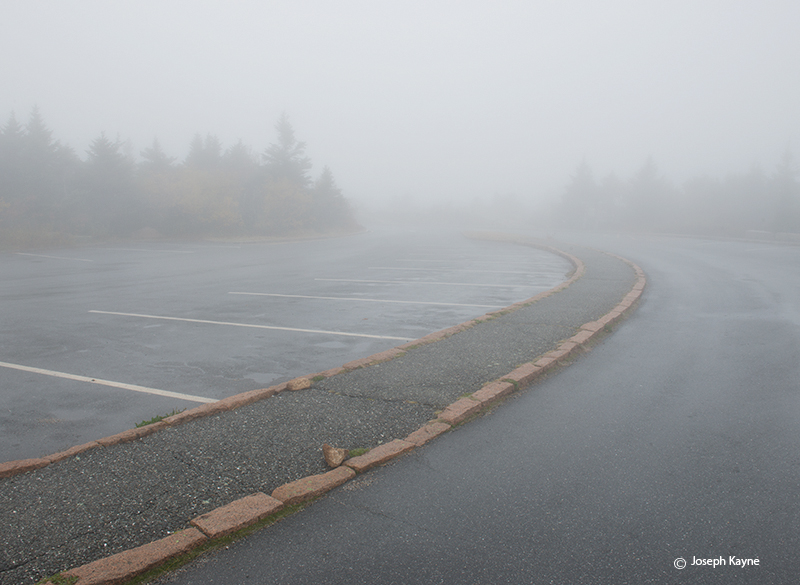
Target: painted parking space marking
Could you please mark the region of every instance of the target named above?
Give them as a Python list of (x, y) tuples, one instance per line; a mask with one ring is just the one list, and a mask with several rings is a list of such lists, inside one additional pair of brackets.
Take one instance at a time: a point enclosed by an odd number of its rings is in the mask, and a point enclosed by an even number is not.
[(417, 301), (395, 300), (348, 297), (308, 296), (310, 295), (295, 295), (271, 293), (245, 292), (230, 292), (227, 294), (240, 295), (265, 296), (273, 297), (296, 298), (328, 300), (357, 301), (387, 303), (411, 304), (445, 306), (473, 307), (480, 308), (502, 308), (506, 305), (467, 304), (465, 303), (451, 303), (427, 301)]
[(88, 259), (69, 257), (54, 256), (38, 254), (17, 252), (16, 254), (20, 255), (44, 258), (53, 259), (71, 260), (75, 261), (90, 262), (94, 262), (94, 260)]
[(344, 282), (367, 283), (409, 284), (414, 284), (452, 286), (496, 287), (511, 288), (525, 286), (531, 285), (509, 284), (496, 284), (474, 283), (459, 283), (447, 282), (425, 281), (382, 280), (341, 279), (331, 278), (315, 278), (314, 281)]
[(217, 400), (209, 398), (146, 387), (101, 379), (38, 368), (4, 362), (0, 362), (0, 367), (8, 368), (26, 372), (40, 374), (65, 379), (102, 385), (160, 396), (180, 399), (190, 401), (204, 403), (210, 403), (217, 402)]
[(219, 321), (185, 318), (131, 313), (118, 312), (95, 310), (90, 310), (90, 313), (121, 316), (174, 321), (218, 325), (234, 326), (241, 327), (274, 330), (319, 334), (354, 337), (406, 341), (414, 341), (414, 338), (410, 338), (345, 332), (296, 328), (276, 326)]
[(403, 267), (369, 267), (370, 270), (392, 270), (415, 271), (426, 271), (441, 272), (447, 270), (447, 271), (462, 272), (478, 272), (489, 273), (512, 274), (522, 274), (529, 275), (530, 271), (514, 270), (501, 270), (479, 269), (468, 269), (454, 268), (450, 269), (440, 268), (425, 268)]
[(189, 254), (197, 252), (194, 250), (163, 249), (151, 249), (143, 248), (145, 249), (135, 248), (104, 248), (105, 250), (120, 251), (144, 252), (153, 253), (159, 253), (182, 254)]

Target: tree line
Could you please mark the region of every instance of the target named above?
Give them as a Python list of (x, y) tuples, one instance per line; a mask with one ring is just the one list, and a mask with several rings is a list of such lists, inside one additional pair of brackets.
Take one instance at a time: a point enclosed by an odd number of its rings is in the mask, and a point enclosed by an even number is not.
[(92, 142), (83, 159), (72, 148), (54, 139), (38, 108), (34, 107), (26, 124), (20, 123), (13, 112), (0, 130), (0, 243), (25, 245), (85, 237), (194, 237), (217, 236), (226, 237), (277, 236), (350, 231), (359, 228), (352, 211), (327, 165), (315, 180), (311, 179), (312, 160), (305, 155), (305, 143), (297, 140), (287, 116), (282, 114), (276, 124), (277, 140), (258, 156), (241, 141), (225, 149), (215, 134), (195, 135), (183, 163), (164, 153), (157, 139), (137, 157), (130, 143), (118, 139), (112, 140), (103, 133)]
[(613, 173), (600, 180), (596, 180), (587, 161), (581, 162), (563, 191), (559, 207), (559, 218), (562, 225), (577, 229), (651, 231), (741, 237), (751, 230), (775, 233), (800, 233), (800, 185), (791, 152), (787, 150), (773, 172), (768, 174), (755, 166), (748, 171), (719, 178), (700, 176), (677, 186), (660, 173), (653, 159), (649, 158), (631, 177), (624, 179)]

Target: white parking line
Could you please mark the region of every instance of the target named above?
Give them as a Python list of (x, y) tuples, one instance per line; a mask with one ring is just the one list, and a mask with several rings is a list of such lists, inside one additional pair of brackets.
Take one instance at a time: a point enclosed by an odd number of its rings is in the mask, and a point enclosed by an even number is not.
[(144, 252), (159, 253), (169, 253), (178, 254), (182, 253), (184, 254), (195, 253), (195, 250), (158, 249), (149, 249), (127, 248), (105, 248), (105, 250), (124, 251)]
[(530, 271), (510, 270), (500, 270), (478, 269), (466, 269), (454, 268), (450, 269), (440, 268), (423, 268), (401, 267), (368, 267), (372, 270), (393, 270), (416, 271), (428, 271), (441, 272), (445, 270), (449, 271), (464, 272), (478, 272), (491, 273), (514, 274), (522, 274), (531, 275)]
[(59, 259), (79, 261), (88, 262), (95, 262), (92, 260), (88, 259), (65, 257), (44, 255), (40, 254), (27, 253), (23, 253), (17, 252), (16, 255), (21, 255), (37, 257), (53, 259)]
[(227, 294), (277, 297), (328, 300), (359, 301), (389, 303), (412, 304), (446, 306), (475, 307), (480, 308), (502, 308), (504, 305), (494, 305), (474, 304), (421, 301), (414, 301), (394, 300), (348, 297), (333, 297), (283, 294), (271, 293), (239, 292), (230, 292)]
[(38, 368), (3, 362), (0, 362), (1, 367), (66, 379), (77, 381), (103, 385), (123, 389), (166, 397), (176, 398), (189, 401), (204, 403), (210, 403), (217, 402), (217, 400), (198, 396), (168, 391), (135, 385), (76, 375)]
[(501, 287), (510, 288), (531, 285), (503, 284), (492, 284), (470, 283), (437, 282), (433, 281), (413, 281), (391, 280), (370, 280), (348, 279), (322, 278), (314, 278), (315, 281), (355, 282), (358, 283), (378, 283), (401, 284), (445, 285), (450, 286), (464, 286), (487, 287)]
[[(471, 255), (467, 257), (462, 256), (450, 257), (444, 255), (431, 253), (414, 258), (399, 258), (395, 261), (404, 262), (447, 262), (455, 260), (482, 261), (489, 261), (493, 262), (497, 261), (505, 263), (510, 261), (525, 262), (530, 262), (530, 257), (526, 256), (503, 256), (500, 260), (496, 254), (481, 254)], [(481, 260), (481, 258), (487, 258), (490, 260)]]
[(89, 310), (90, 313), (133, 317), (164, 320), (187, 322), (206, 324), (234, 326), (252, 328), (321, 334), (342, 336), (405, 341), (414, 341), (414, 338), (375, 335), (321, 330), (306, 329), (274, 326), (229, 322), (162, 316), (93, 310)]

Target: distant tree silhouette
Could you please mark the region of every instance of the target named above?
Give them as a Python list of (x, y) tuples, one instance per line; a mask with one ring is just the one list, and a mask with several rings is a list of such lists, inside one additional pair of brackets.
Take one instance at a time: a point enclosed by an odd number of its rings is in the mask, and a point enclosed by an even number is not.
[(300, 142), (296, 140), (293, 128), (286, 113), (282, 113), (275, 127), (278, 134), (278, 142), (270, 145), (263, 155), (267, 171), (274, 179), (287, 180), (303, 187), (308, 186), (311, 180), (309, 172), (312, 167), (311, 160), (305, 154), (305, 142)]
[(258, 165), (257, 161), (252, 152), (252, 148), (246, 146), (240, 138), (236, 143), (228, 148), (224, 153), (222, 157), (222, 163), (225, 168), (232, 170), (245, 172), (249, 173), (256, 169)]
[(771, 188), (775, 211), (774, 230), (780, 232), (788, 232), (794, 230), (800, 231), (800, 187), (797, 180), (797, 170), (791, 150), (787, 148), (784, 153), (771, 180)]
[(73, 235), (111, 237), (137, 235), (141, 228), (152, 228), (166, 236), (247, 235), (281, 235), (357, 228), (349, 207), (327, 167), (312, 186), (309, 174), (311, 160), (304, 154), (305, 144), (297, 141), (287, 117), (283, 114), (276, 125), (277, 139), (259, 159), (241, 140), (225, 150), (215, 134), (195, 135), (183, 164), (175, 164), (175, 158), (166, 154), (157, 139), (140, 153), (141, 160), (137, 164), (130, 142), (110, 139), (104, 132), (92, 141), (82, 161), (72, 149), (55, 141), (38, 108), (34, 107), (24, 127), (12, 112), (0, 130), (0, 244), (49, 241), (50, 236), (69, 238)]
[(0, 131), (0, 206), (9, 206), (11, 202), (20, 200), (24, 194), (23, 186), (24, 182), (23, 170), (24, 164), (25, 129), (17, 119), (13, 111)]
[(144, 220), (141, 202), (136, 196), (134, 177), (135, 169), (132, 159), (124, 152), (123, 143), (119, 139), (112, 141), (103, 132), (91, 144), (88, 150), (84, 176), (84, 186), (88, 195), (92, 220), (91, 231), (97, 234), (121, 236), (129, 235), (132, 231), (142, 226)]
[(323, 231), (330, 226), (346, 229), (355, 227), (355, 222), (352, 210), (343, 195), (341, 189), (337, 186), (330, 168), (326, 165), (315, 182), (312, 192), (312, 215), (315, 228)]
[(204, 140), (198, 132), (194, 137), (190, 145), (190, 150), (185, 160), (185, 165), (196, 168), (205, 169), (210, 169), (215, 168), (219, 165), (222, 155), (222, 146), (217, 136), (209, 133)]
[(663, 229), (670, 222), (669, 218), (676, 213), (676, 202), (671, 200), (672, 188), (668, 181), (659, 172), (657, 166), (652, 157), (648, 157), (645, 162), (629, 181), (628, 186), (628, 194), (625, 209), (629, 226), (635, 230), (644, 230)]
[(157, 138), (154, 138), (152, 145), (140, 152), (143, 161), (139, 163), (139, 168), (140, 172), (155, 173), (162, 173), (172, 168), (175, 161), (175, 157), (169, 157), (163, 150)]
[(591, 170), (585, 158), (578, 166), (563, 193), (561, 203), (562, 221), (569, 223), (573, 227), (583, 229), (597, 227), (598, 216), (599, 191)]

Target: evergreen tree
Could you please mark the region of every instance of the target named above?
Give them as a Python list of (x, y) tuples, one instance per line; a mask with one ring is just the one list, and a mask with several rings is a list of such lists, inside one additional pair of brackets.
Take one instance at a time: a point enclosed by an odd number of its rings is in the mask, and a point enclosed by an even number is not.
[(797, 180), (797, 171), (791, 151), (787, 147), (771, 180), (771, 188), (775, 211), (774, 230), (780, 232), (800, 231), (800, 186)]
[(246, 146), (240, 138), (236, 143), (227, 149), (222, 157), (222, 163), (225, 168), (247, 173), (254, 171), (257, 167), (257, 163), (251, 151), (250, 147)]
[(583, 229), (597, 227), (598, 188), (589, 165), (585, 159), (578, 166), (562, 196), (561, 209), (564, 222), (573, 227)]
[(52, 131), (45, 124), (38, 106), (33, 106), (26, 128), (25, 139), (27, 149), (31, 156), (40, 160), (44, 160), (48, 156), (53, 154), (56, 149), (55, 144), (52, 138)]
[(190, 145), (190, 150), (185, 161), (185, 166), (201, 169), (210, 170), (217, 167), (221, 161), (222, 151), (222, 145), (217, 136), (211, 134), (207, 134), (204, 140), (199, 133), (194, 136)]
[(0, 200), (9, 206), (10, 202), (23, 198), (23, 164), (25, 133), (23, 128), (12, 111), (7, 122), (0, 130)]
[(24, 134), (22, 163), (21, 168), (24, 176), (26, 196), (31, 198), (34, 206), (41, 206), (43, 201), (53, 195), (59, 182), (56, 173), (56, 162), (57, 144), (53, 141), (52, 132), (45, 124), (38, 106), (33, 106)]
[(129, 159), (122, 150), (123, 143), (119, 139), (112, 141), (106, 137), (105, 133), (101, 132), (100, 136), (93, 141), (87, 151), (87, 161), (91, 170), (96, 176), (109, 179), (118, 182), (129, 179), (132, 171)]
[(204, 146), (202, 136), (197, 132), (193, 137), (190, 145), (189, 152), (184, 162), (184, 166), (199, 168), (203, 166), (204, 152)]
[(84, 177), (84, 187), (88, 195), (88, 202), (93, 219), (93, 231), (103, 233), (111, 233), (115, 235), (126, 235), (142, 225), (142, 211), (140, 202), (135, 199), (134, 166), (130, 158), (123, 150), (124, 145), (119, 139), (112, 141), (103, 133), (91, 143), (87, 153), (87, 159)]
[(140, 170), (147, 173), (162, 173), (172, 168), (175, 158), (167, 156), (163, 150), (157, 138), (154, 138), (152, 145), (140, 153), (143, 159), (139, 166)]
[(662, 229), (666, 224), (671, 222), (670, 218), (675, 215), (676, 207), (672, 198), (672, 188), (665, 178), (660, 174), (652, 157), (648, 157), (644, 164), (634, 175), (629, 182), (627, 209), (629, 227), (636, 230)]
[(278, 134), (278, 142), (270, 145), (263, 155), (267, 170), (274, 179), (281, 180), (287, 180), (302, 187), (308, 186), (311, 181), (309, 172), (312, 167), (311, 160), (305, 154), (305, 142), (296, 141), (293, 128), (286, 113), (282, 113), (275, 127)]

